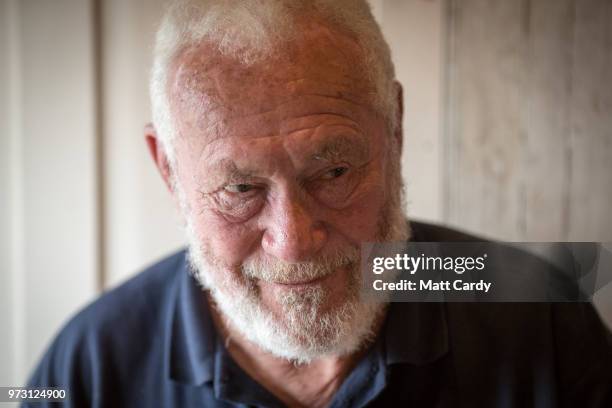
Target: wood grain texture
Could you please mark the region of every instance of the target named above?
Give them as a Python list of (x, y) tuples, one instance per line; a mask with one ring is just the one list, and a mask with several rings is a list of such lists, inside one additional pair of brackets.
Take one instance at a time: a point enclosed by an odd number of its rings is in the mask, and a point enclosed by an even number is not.
[(445, 215), (447, 222), (490, 236), (510, 240), (593, 240), (608, 241), (612, 239), (612, 217), (609, 213), (612, 193), (612, 3), (605, 0), (530, 0), (516, 1), (494, 0), (448, 0), (448, 68), (445, 148), (446, 152)]
[(576, 0), (576, 26), (574, 36), (573, 93), (571, 104), (571, 136), (567, 154), (570, 156), (568, 221), (568, 237), (577, 240), (598, 240), (612, 241), (612, 216), (610, 212), (612, 205), (612, 2), (605, 0)]
[(522, 196), (524, 192), (521, 180), (521, 161), (527, 133), (527, 121), (523, 111), (527, 74), (527, 33), (523, 23), (525, 16), (525, 3), (512, 1), (463, 0), (450, 2), (450, 50), (449, 117), (447, 141), (448, 158), (446, 177), (447, 220), (451, 223), (475, 231), (508, 239), (519, 239), (523, 234), (519, 222), (524, 212)]
[(574, 0), (538, 0), (528, 3), (526, 27), (528, 34), (526, 68), (528, 73), (525, 100), (522, 113), (526, 116), (527, 132), (521, 163), (521, 178), (524, 194), (524, 213), (520, 215), (521, 239), (530, 240), (561, 240), (567, 238), (567, 193), (570, 164), (567, 155), (570, 132), (572, 85), (574, 12)]

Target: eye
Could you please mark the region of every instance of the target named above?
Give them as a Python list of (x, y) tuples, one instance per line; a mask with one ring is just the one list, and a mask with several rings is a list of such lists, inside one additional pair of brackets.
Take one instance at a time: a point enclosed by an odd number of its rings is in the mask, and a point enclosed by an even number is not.
[(324, 179), (328, 179), (329, 180), (338, 178), (345, 174), (349, 170), (348, 167), (336, 167), (325, 173), (322, 178)]
[(230, 222), (243, 222), (249, 219), (257, 213), (261, 208), (264, 202), (264, 194), (265, 188), (262, 184), (236, 183), (226, 185), (214, 195), (215, 203), (219, 212)]
[(229, 185), (224, 187), (225, 191), (232, 193), (246, 193), (251, 191), (256, 188), (255, 187), (254, 185), (246, 184), (232, 184), (234, 185)]

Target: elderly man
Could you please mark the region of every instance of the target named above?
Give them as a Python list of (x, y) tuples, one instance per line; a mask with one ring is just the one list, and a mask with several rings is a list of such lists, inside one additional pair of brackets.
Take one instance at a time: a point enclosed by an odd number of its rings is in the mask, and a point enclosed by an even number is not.
[(154, 161), (184, 217), (190, 249), (170, 257), (97, 300), (64, 328), (35, 372), (31, 385), (64, 387), (73, 406), (217, 406), (222, 407), (255, 406), (354, 407), (369, 406), (603, 406), (610, 398), (610, 347), (604, 329), (590, 305), (389, 304), (363, 301), (360, 289), (360, 244), (365, 242), (466, 240), (471, 237), (449, 230), (404, 221), (400, 172), (402, 95), (384, 39), (364, 0), (202, 1), (180, 1), (169, 8), (157, 36), (151, 90), (154, 124), (146, 127), (146, 140)]

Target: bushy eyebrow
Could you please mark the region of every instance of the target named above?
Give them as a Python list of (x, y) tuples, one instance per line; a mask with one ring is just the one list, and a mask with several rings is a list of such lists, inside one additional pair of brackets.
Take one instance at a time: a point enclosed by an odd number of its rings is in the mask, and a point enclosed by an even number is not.
[(206, 180), (203, 184), (208, 187), (212, 188), (213, 186), (217, 188), (228, 182), (237, 181), (241, 181), (253, 177), (255, 173), (254, 171), (247, 169), (239, 169), (235, 162), (229, 158), (224, 158), (210, 165), (207, 169), (207, 176)]
[(231, 180), (241, 180), (247, 178), (254, 177), (256, 172), (254, 170), (246, 168), (243, 169), (239, 168), (233, 160), (229, 158), (225, 158), (214, 164), (212, 170), (215, 171), (222, 172), (225, 178)]
[[(333, 163), (345, 160), (353, 163), (358, 164), (368, 161), (369, 157), (369, 146), (361, 137), (349, 136), (335, 136), (327, 138), (316, 146), (313, 152), (306, 157), (307, 161), (314, 162), (321, 162), (321, 161)], [(226, 157), (208, 165), (206, 171), (206, 179), (203, 183), (209, 190), (213, 188), (218, 188), (227, 183), (235, 182), (237, 183), (257, 177), (259, 173), (253, 169), (245, 168), (239, 168), (237, 164), (230, 158)]]
[(323, 160), (332, 162), (341, 160), (347, 158), (358, 161), (366, 161), (369, 157), (369, 150), (368, 145), (361, 140), (357, 140), (353, 137), (340, 136), (331, 138), (325, 141), (319, 149), (308, 158), (313, 161), (319, 161)]

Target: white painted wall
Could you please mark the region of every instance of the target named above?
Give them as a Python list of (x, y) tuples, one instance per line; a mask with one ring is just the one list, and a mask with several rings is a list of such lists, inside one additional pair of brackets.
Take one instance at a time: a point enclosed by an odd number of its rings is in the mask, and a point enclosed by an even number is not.
[(443, 28), (444, 18), (442, 0), (385, 0), (378, 6), (383, 33), (390, 45), (396, 68), (396, 74), (404, 89), (404, 141), (402, 169), (406, 186), (407, 208), (409, 216), (431, 221), (443, 221), (442, 162), (443, 147), (441, 142), (442, 90)]
[(105, 285), (110, 287), (132, 275), (144, 266), (183, 245), (183, 237), (178, 218), (169, 195), (150, 158), (143, 136), (144, 124), (150, 121), (150, 109), (147, 84), (154, 33), (162, 12), (163, 0), (107, 0), (102, 3), (102, 36), (103, 52), (102, 69), (104, 168)]
[(2, 115), (0, 185), (2, 208), (0, 238), (2, 256), (0, 293), (2, 306), (0, 384), (20, 385), (52, 335), (66, 318), (96, 294), (97, 270), (97, 224), (98, 202), (96, 193), (95, 108), (92, 14), (91, 1), (77, 0), (57, 0), (52, 2), (29, 0), (0, 0), (2, 24), (0, 42), (2, 49), (0, 80)]
[[(13, 239), (11, 217), (14, 194), (9, 192), (12, 188), (11, 177), (13, 167), (11, 149), (12, 144), (11, 137), (12, 118), (14, 113), (11, 109), (12, 92), (9, 80), (11, 76), (11, 57), (0, 60), (0, 195), (0, 311), (5, 311), (0, 313), (0, 384), (10, 384), (14, 377), (15, 365), (12, 356), (14, 331), (13, 326), (15, 315), (12, 306), (13, 281), (12, 266)], [(13, 27), (9, 18), (10, 4), (6, 1), (0, 1), (0, 55), (9, 56), (12, 51), (11, 47)]]
[[(103, 289), (112, 287), (138, 272), (141, 268), (182, 245), (183, 239), (172, 201), (149, 158), (142, 134), (143, 125), (150, 120), (147, 80), (153, 36), (161, 11), (162, 0), (100, 0), (98, 49), (95, 40), (94, 0), (0, 0), (0, 310), (9, 312), (0, 313), (0, 385), (20, 384), (53, 334), (70, 315)], [(371, 0), (376, 18), (381, 22), (395, 58), (398, 77), (405, 87), (405, 141), (403, 171), (407, 183), (408, 211), (412, 217), (444, 222), (445, 145), (442, 135), (444, 89), (446, 17), (445, 0)], [(599, 298), (605, 310), (611, 310), (609, 295)]]

